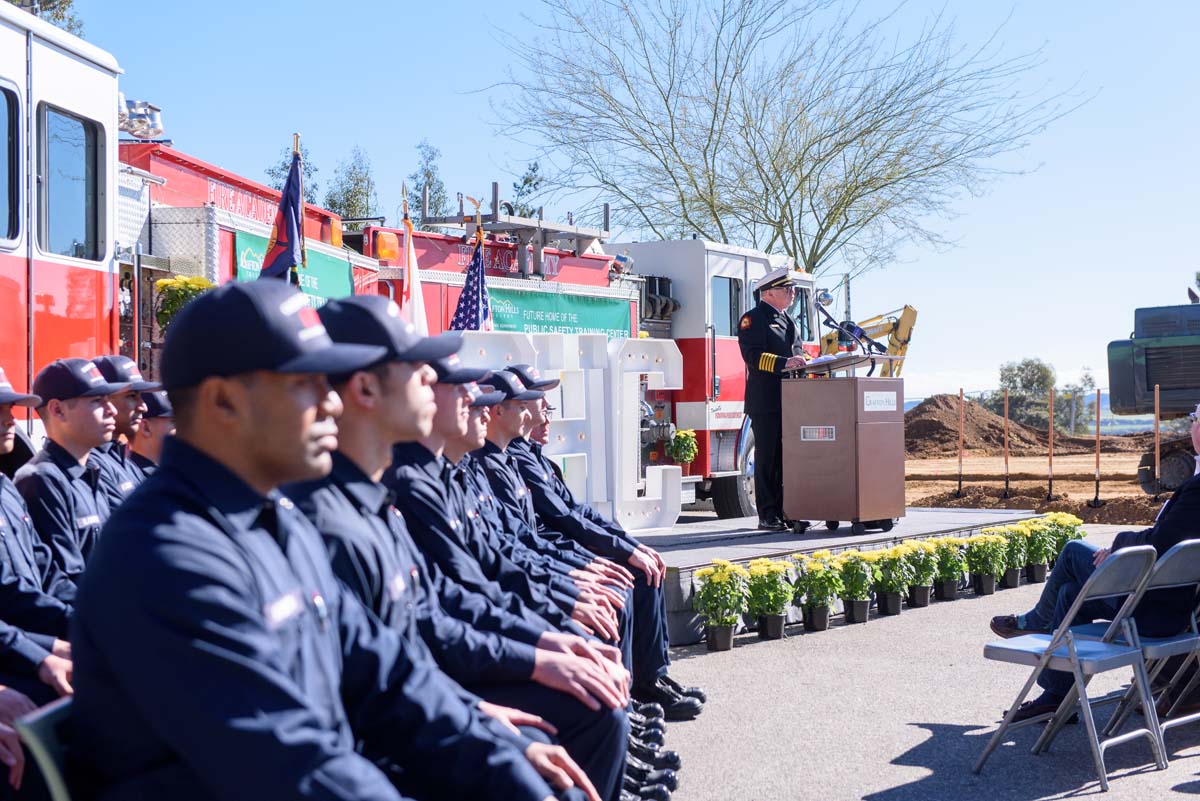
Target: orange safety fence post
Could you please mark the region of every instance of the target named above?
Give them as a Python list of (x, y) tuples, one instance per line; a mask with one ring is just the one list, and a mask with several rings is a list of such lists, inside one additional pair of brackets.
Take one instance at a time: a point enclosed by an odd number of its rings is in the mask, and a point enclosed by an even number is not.
[(963, 389), (960, 387), (959, 396), (959, 436), (958, 459), (958, 488), (956, 493), (956, 497), (962, 498), (963, 466), (964, 434), (964, 396)]
[(1104, 505), (1104, 501), (1100, 500), (1101, 464), (1101, 417), (1100, 413), (1101, 403), (1101, 390), (1097, 389), (1095, 401), (1095, 495), (1093, 499), (1088, 502), (1088, 506), (1094, 508), (1098, 508)]
[(1049, 427), (1048, 450), (1048, 492), (1046, 500), (1053, 500), (1053, 464), (1055, 431), (1054, 426), (1054, 390), (1052, 386), (1049, 395)]
[(1010, 475), (1009, 452), (1009, 389), (1004, 389), (1004, 477), (1005, 483), (1003, 495), (1004, 500), (1010, 498)]
[(1156, 384), (1154, 388), (1154, 434), (1155, 456), (1154, 464), (1155, 476), (1155, 489), (1154, 500), (1157, 501), (1161, 493), (1160, 475), (1161, 446), (1160, 448), (1160, 385)]

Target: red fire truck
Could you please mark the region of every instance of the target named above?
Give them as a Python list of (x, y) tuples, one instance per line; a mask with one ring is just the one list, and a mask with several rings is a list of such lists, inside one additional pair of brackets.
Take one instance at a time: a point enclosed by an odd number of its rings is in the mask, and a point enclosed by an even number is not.
[[(28, 388), (37, 369), (56, 358), (122, 352), (137, 358), (144, 374), (155, 376), (161, 336), (155, 318), (154, 281), (174, 275), (201, 275), (216, 283), (256, 278), (280, 193), (161, 143), (118, 140), (119, 131), (143, 138), (162, 133), (156, 107), (125, 101), (118, 91), (119, 66), (110, 54), (0, 2), (0, 116), (8, 146), (0, 155), (0, 315), (4, 320), (0, 362), (19, 391)], [(755, 283), (781, 262), (760, 252), (699, 240), (606, 245), (608, 224), (593, 228), (516, 216), (493, 184), (490, 212), (482, 216), (493, 325), (498, 331), (604, 333), (610, 338), (649, 336), (674, 339), (684, 358), (683, 389), (646, 392), (641, 415), (643, 465), (664, 460), (663, 442), (676, 428), (695, 429), (700, 450), (685, 479), (684, 501), (711, 499), (721, 517), (753, 515), (753, 441), (742, 410), (746, 378), (736, 343), (736, 320), (755, 303)], [(384, 293), (400, 299), (404, 278), (405, 230), (375, 224), (345, 235), (338, 215), (308, 204), (304, 223), (309, 260), (301, 284), (314, 303), (353, 292)], [(430, 333), (445, 330), (454, 311), (474, 246), (474, 216), (461, 213), (427, 222), (463, 234), (416, 232), (413, 242)], [(819, 352), (812, 277), (797, 272), (802, 289), (793, 312), (810, 353)]]

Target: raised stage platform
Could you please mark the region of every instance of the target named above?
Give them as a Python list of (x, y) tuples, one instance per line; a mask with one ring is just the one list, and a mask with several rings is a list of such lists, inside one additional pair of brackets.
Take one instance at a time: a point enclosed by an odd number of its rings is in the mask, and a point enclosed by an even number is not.
[(637, 538), (659, 551), (667, 564), (666, 596), (670, 641), (674, 646), (697, 642), (703, 637), (703, 623), (692, 611), (693, 572), (717, 557), (741, 563), (760, 557), (782, 558), (794, 553), (828, 549), (837, 551), (855, 548), (870, 549), (888, 547), (903, 540), (942, 536), (969, 536), (986, 527), (1009, 524), (1038, 515), (1031, 510), (910, 508), (890, 532), (870, 531), (860, 536), (851, 536), (848, 526), (829, 532), (822, 523), (800, 535), (790, 532), (762, 532), (756, 529), (757, 518), (719, 519), (712, 513), (684, 513), (675, 527), (638, 532)]

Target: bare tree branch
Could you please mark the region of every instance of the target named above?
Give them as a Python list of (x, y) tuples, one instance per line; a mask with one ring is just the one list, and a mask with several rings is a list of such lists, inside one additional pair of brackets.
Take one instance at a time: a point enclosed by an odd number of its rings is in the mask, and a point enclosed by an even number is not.
[(855, 274), (890, 262), (903, 243), (949, 244), (934, 226), (963, 194), (980, 194), (995, 177), (1014, 172), (999, 165), (997, 157), (1023, 150), (1031, 137), (1079, 104), (1074, 93), (1026, 87), (1029, 74), (1040, 64), (1041, 51), (1005, 56), (994, 35), (974, 49), (959, 45), (952, 22), (935, 15), (907, 42), (888, 40), (891, 14), (865, 21), (857, 6), (835, 8), (826, 0), (544, 0), (544, 19), (528, 22), (525, 37), (508, 37), (517, 65), (506, 84), (517, 97), (493, 105), (505, 132), (537, 147), (552, 196), (585, 194), (614, 199), (613, 222), (638, 233), (662, 238), (692, 235), (785, 253), (816, 274), (834, 267)]

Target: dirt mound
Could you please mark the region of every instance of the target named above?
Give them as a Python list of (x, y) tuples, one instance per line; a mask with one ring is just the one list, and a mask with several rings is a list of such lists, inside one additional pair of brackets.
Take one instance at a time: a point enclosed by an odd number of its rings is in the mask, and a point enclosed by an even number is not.
[[(905, 413), (906, 453), (911, 458), (932, 458), (958, 455), (959, 398), (951, 395), (935, 395)], [(978, 456), (996, 456), (1004, 454), (1004, 419), (973, 401), (965, 401), (963, 417), (964, 448), (968, 454)], [(1047, 454), (1048, 432), (1009, 421), (1009, 448), (1011, 456), (1034, 456)], [(1141, 452), (1152, 446), (1153, 434), (1101, 436), (1101, 453)], [(1095, 450), (1094, 438), (1055, 435), (1055, 454), (1089, 453)]]
[(1003, 489), (998, 487), (965, 487), (962, 497), (956, 497), (953, 490), (925, 497), (911, 502), (914, 507), (1032, 509), (1040, 513), (1055, 511), (1072, 513), (1088, 523), (1106, 524), (1151, 525), (1167, 496), (1162, 496), (1158, 502), (1146, 495), (1109, 498), (1098, 508), (1089, 507), (1087, 498), (1074, 499), (1067, 494), (1057, 495), (1055, 500), (1047, 502), (1045, 484), (1011, 488), (1009, 498), (1002, 498)]

